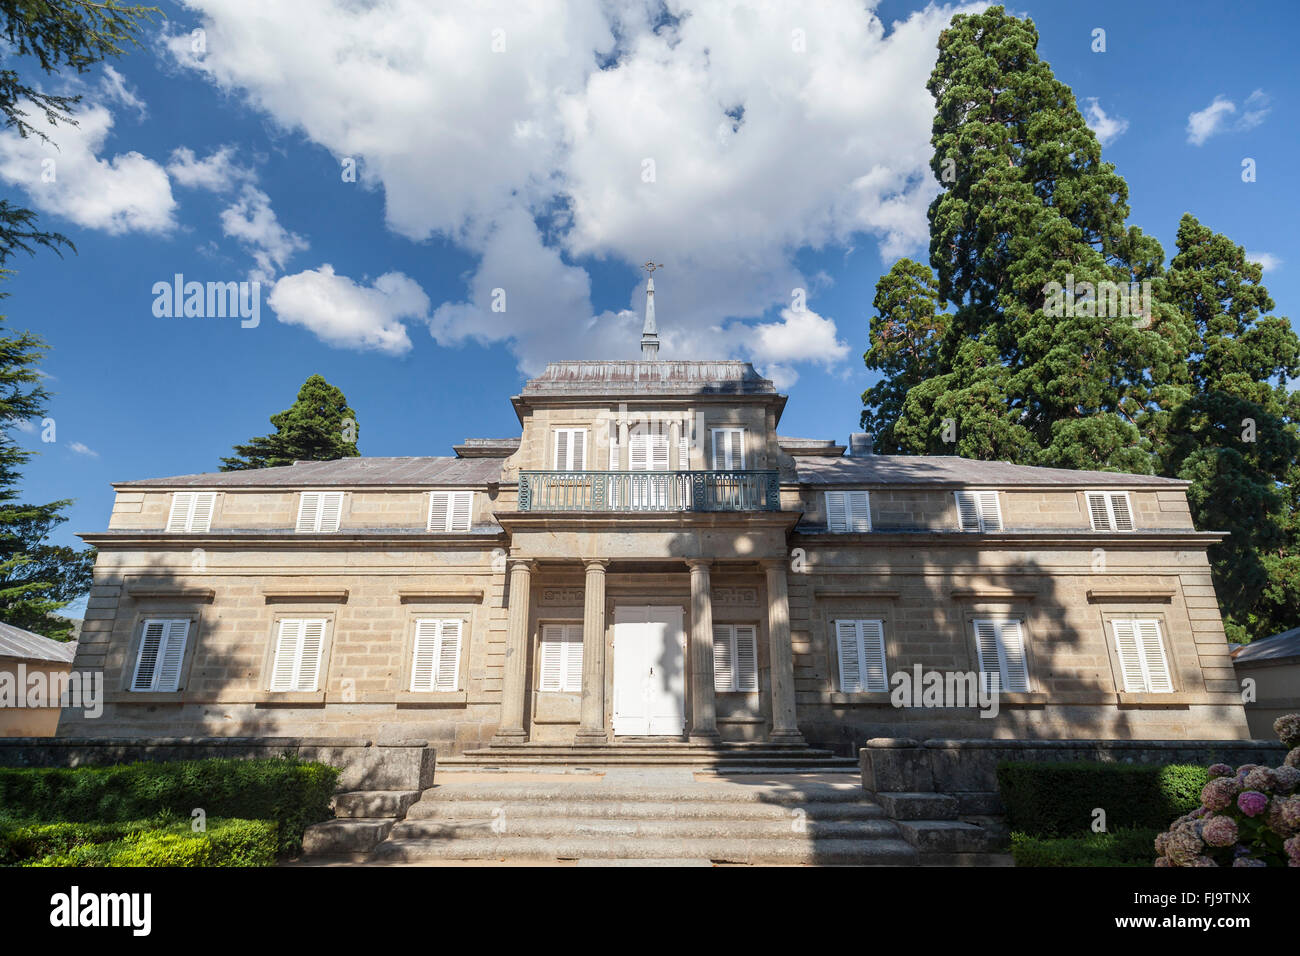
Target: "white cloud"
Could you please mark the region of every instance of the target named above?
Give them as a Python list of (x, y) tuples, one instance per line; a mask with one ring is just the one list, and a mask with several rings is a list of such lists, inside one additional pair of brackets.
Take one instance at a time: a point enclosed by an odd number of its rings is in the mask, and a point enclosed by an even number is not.
[(237, 185), (254, 182), (256, 178), (254, 173), (234, 160), (235, 148), (227, 144), (200, 161), (189, 147), (180, 147), (174, 150), (166, 170), (179, 185), (191, 188), (197, 188), (219, 193), (228, 191)]
[(1235, 102), (1220, 94), (1206, 107), (1189, 115), (1186, 129), (1189, 143), (1199, 146), (1204, 144), (1210, 137), (1224, 133), (1246, 131), (1259, 125), (1270, 111), (1269, 98), (1263, 91), (1257, 89), (1250, 94), (1243, 104), (1241, 116), (1237, 116), (1238, 108)]
[(1129, 125), (1128, 120), (1108, 115), (1100, 105), (1098, 99), (1094, 97), (1087, 100), (1087, 106), (1084, 112), (1087, 124), (1096, 135), (1101, 145), (1106, 146), (1110, 144), (1127, 130)]
[(373, 350), (395, 355), (404, 354), (412, 348), (403, 319), (425, 320), (430, 306), (429, 299), (417, 283), (402, 273), (392, 272), (382, 275), (369, 287), (362, 286), (345, 276), (336, 275), (332, 265), (324, 264), (319, 268), (284, 277), (275, 283), (267, 300), (280, 322), (304, 327), (332, 346), (362, 350)]
[(240, 196), (233, 204), (222, 211), (220, 218), (224, 234), (238, 240), (253, 256), (257, 267), (249, 274), (254, 281), (269, 282), (282, 270), (295, 252), (307, 249), (309, 245), (305, 239), (285, 229), (280, 223), (270, 204), (270, 198), (264, 191), (247, 184), (242, 190)]
[(99, 158), (114, 121), (111, 112), (103, 105), (87, 100), (73, 113), (78, 125), (49, 126), (43, 112), (29, 103), (24, 106), (33, 127), (49, 136), (53, 143), (42, 142), (35, 133), (24, 139), (11, 129), (0, 132), (0, 178), (9, 185), (21, 187), (38, 210), (62, 216), (82, 227), (102, 230), (113, 235), (136, 231), (160, 233), (172, 229), (175, 204), (166, 172), (159, 164), (135, 151), (118, 154), (109, 159)]
[[(206, 30), (206, 53), (193, 54), (188, 33), (175, 28), (167, 43), (176, 60), (334, 153), (362, 161), (366, 183), (384, 191), (388, 227), (414, 240), (447, 236), (480, 259), (463, 299), (437, 307), (430, 328), (443, 344), (507, 342), (526, 371), (560, 356), (618, 357), (636, 351), (640, 287), (629, 288), (628, 308), (595, 315), (583, 259), (613, 259), (633, 266), (650, 257), (667, 265), (657, 297), (665, 355), (749, 355), (760, 335), (737, 320), (757, 320), (790, 301), (791, 289), (812, 285), (795, 264), (800, 250), (876, 238), (886, 259), (925, 247), (926, 207), (938, 189), (928, 168), (933, 104), (926, 87), (938, 34), (958, 8), (930, 7), (894, 24), (889, 36), (870, 8), (857, 0), (831, 0), (802, 7), (795, 22), (782, 4), (670, 4), (667, 25), (651, 3), (547, 0), (509, 7), (399, 0), (373, 7), (344, 0), (187, 0)], [(493, 288), (506, 289), (507, 312), (491, 311)], [(647, 158), (654, 163), (654, 182), (643, 181)]]
[(105, 65), (99, 88), (101, 95), (106, 102), (116, 102), (128, 108), (136, 111), (139, 119), (144, 119), (147, 114), (146, 105), (133, 89), (129, 87), (124, 77), (110, 65)]
[(1265, 252), (1247, 252), (1246, 257), (1247, 261), (1258, 263), (1261, 267), (1263, 272), (1267, 273), (1277, 270), (1282, 264), (1281, 258), (1273, 254)]
[(79, 441), (71, 441), (68, 446), (70, 450), (77, 454), (82, 455), (87, 457), (98, 458), (100, 454)]
[(26, 434), (34, 434), (37, 430), (36, 424), (30, 420), (26, 419), (13, 417), (5, 420), (4, 424)]

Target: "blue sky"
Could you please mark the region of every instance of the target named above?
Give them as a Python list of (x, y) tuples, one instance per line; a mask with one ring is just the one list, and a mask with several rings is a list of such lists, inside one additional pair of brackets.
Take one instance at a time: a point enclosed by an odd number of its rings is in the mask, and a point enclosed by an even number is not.
[[(169, 18), (151, 30), (145, 48), (85, 77), (81, 127), (54, 132), (60, 151), (0, 136), (0, 183), (78, 245), (77, 255), (18, 258), (3, 308), (10, 326), (44, 336), (56, 442), (42, 443), (38, 422), (15, 434), (40, 454), (26, 470), (27, 499), (76, 498), (58, 542), (107, 525), (112, 481), (214, 470), (232, 444), (269, 431), (268, 415), (289, 406), (302, 380), (316, 372), (342, 388), (358, 414), (363, 455), (440, 455), (465, 437), (518, 434), (509, 398), (548, 359), (634, 357), (643, 295), (636, 263), (654, 258), (664, 356), (750, 358), (790, 393), (782, 434), (845, 439), (856, 426), (867, 377), (861, 361), (875, 280), (899, 254), (924, 257), (930, 105), (925, 89), (936, 33), (953, 8), (828, 2), (773, 10), (675, 4), (676, 27), (652, 4), (471, 5), (439, 16), (412, 0), (357, 14), (355, 4), (200, 0), (164, 6)], [(1013, 4), (1039, 25), (1041, 54), (1078, 97), (1131, 190), (1132, 222), (1160, 238), (1170, 256), (1178, 218), (1186, 210), (1267, 260), (1266, 282), (1281, 314), (1298, 316), (1295, 159), (1298, 154), (1296, 4), (1102, 3)], [(261, 281), (261, 324), (250, 329), (229, 318), (157, 318), (152, 287), (179, 272), (191, 281)], [(807, 288), (808, 313), (789, 312), (791, 289)], [(1242, 159), (1256, 160), (1257, 181), (1241, 182)], [(343, 181), (345, 159), (358, 161), (359, 182)], [(506, 313), (489, 310), (496, 288), (506, 290)], [(42, 159), (53, 157), (56, 182), (42, 182)], [(1106, 30), (1106, 52), (1092, 52), (1094, 28)]]

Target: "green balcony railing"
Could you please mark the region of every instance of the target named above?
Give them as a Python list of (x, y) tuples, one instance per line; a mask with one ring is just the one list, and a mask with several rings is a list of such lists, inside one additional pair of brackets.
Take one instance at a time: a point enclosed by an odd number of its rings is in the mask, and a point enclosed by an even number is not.
[(519, 511), (630, 512), (676, 512), (779, 511), (780, 507), (778, 472), (763, 470), (736, 471), (625, 471), (526, 471), (519, 473)]

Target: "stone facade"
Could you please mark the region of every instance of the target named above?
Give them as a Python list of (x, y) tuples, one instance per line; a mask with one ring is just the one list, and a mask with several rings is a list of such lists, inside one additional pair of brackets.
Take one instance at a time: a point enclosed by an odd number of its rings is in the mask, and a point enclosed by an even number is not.
[[(682, 609), (683, 732), (699, 740), (812, 742), (851, 755), (873, 737), (1245, 738), (1247, 728), (1204, 551), (1219, 536), (1193, 528), (1182, 482), (1145, 476), (1039, 469), (957, 459), (843, 455), (844, 447), (776, 435), (786, 399), (744, 362), (556, 363), (513, 399), (522, 432), (517, 440), (467, 441), (454, 458), (364, 459), (121, 483), (107, 532), (83, 536), (100, 551), (75, 669), (102, 669), (110, 697), (97, 721), (66, 710), (58, 734), (76, 737), (311, 737), (427, 740), (441, 753), (458, 753), (497, 742), (614, 742), (616, 608), (665, 605)], [(975, 619), (1018, 620), (1023, 628), (1028, 690), (1000, 694), (994, 718), (969, 707), (895, 707), (887, 691), (843, 691), (835, 621), (882, 621), (886, 671), (978, 671)], [(1172, 686), (1161, 693), (1126, 691), (1111, 620), (1156, 620)], [(272, 690), (280, 620), (325, 620), (318, 680), (307, 690)], [(132, 690), (145, 622), (162, 619), (189, 622), (176, 690)], [(460, 651), (442, 689), (412, 690), (417, 619), (460, 620)], [(753, 626), (756, 687), (722, 690), (714, 673), (714, 626)], [(572, 624), (582, 643), (581, 681), (543, 690), (542, 636), (550, 624)], [(954, 491), (996, 491), (1000, 530), (962, 531)], [(295, 531), (303, 492), (342, 492), (337, 530)], [(428, 530), (431, 494), (472, 490), (472, 511), (463, 531)], [(1086, 491), (1126, 493), (1134, 530), (1093, 530)], [(871, 530), (833, 528), (826, 492), (868, 491)], [(214, 491), (210, 522), (203, 529), (166, 532), (177, 495)], [(556, 462), (558, 428), (583, 431), (582, 458)], [(714, 450), (721, 429), (737, 435), (729, 468)]]

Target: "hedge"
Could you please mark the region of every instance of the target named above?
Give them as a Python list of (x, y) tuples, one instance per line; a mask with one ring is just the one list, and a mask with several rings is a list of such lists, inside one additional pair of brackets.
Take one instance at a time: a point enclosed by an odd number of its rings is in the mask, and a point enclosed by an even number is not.
[(146, 819), (163, 814), (189, 821), (193, 809), (202, 809), (208, 818), (233, 818), (276, 821), (281, 852), (298, 851), (305, 827), (331, 817), (330, 804), (339, 771), (334, 767), (287, 757), (245, 760), (229, 758), (62, 769), (0, 768), (0, 807), (6, 815), (34, 822), (122, 822)]
[(1095, 807), (1105, 810), (1107, 830), (1129, 827), (1165, 829), (1174, 819), (1197, 808), (1201, 791), (1209, 779), (1206, 768), (1195, 765), (1144, 765), (1086, 762), (1067, 763), (1003, 762), (997, 768), (998, 786), (1011, 831), (1039, 837), (1082, 835), (1089, 833)]
[(204, 832), (192, 832), (190, 820), (154, 820), (105, 823), (64, 822), (0, 826), (0, 864), (15, 866), (62, 867), (198, 867), (273, 866), (279, 844), (276, 825), (272, 820), (208, 819)]
[(1115, 866), (1152, 867), (1155, 858), (1154, 840), (1160, 830), (1152, 828), (1121, 828), (1109, 832), (1063, 837), (1038, 837), (1015, 831), (1011, 836), (1011, 852), (1016, 867), (1111, 867)]

